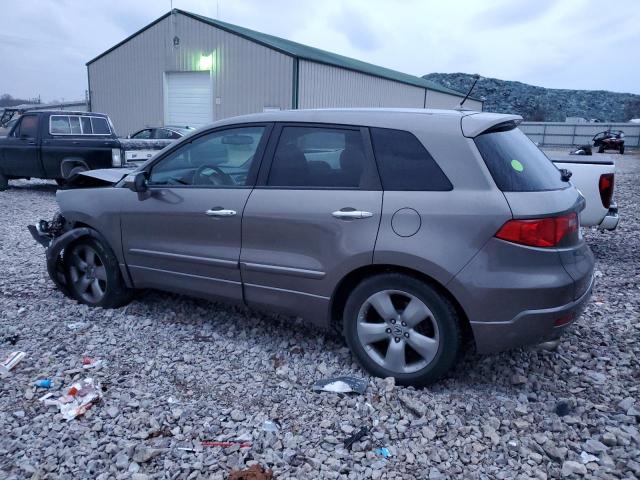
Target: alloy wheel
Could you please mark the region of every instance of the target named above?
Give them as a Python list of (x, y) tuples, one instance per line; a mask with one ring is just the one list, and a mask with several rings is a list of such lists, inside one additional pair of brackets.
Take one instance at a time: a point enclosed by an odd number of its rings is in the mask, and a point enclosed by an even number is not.
[(107, 285), (107, 275), (105, 266), (102, 260), (95, 250), (90, 245), (79, 245), (72, 249), (69, 268), (70, 278), (76, 292), (85, 302), (94, 304), (100, 302), (105, 296)]
[(357, 326), (358, 339), (364, 350), (371, 359), (384, 368), (396, 374), (412, 373), (422, 369), (431, 363), (437, 354), (440, 342), (440, 335), (437, 323), (431, 311), (423, 301), (410, 293), (398, 290), (384, 290), (373, 294), (363, 303), (358, 313)]

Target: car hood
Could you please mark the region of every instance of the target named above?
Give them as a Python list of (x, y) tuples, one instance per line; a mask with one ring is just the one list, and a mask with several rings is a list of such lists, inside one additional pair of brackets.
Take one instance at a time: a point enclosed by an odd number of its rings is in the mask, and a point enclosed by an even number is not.
[(88, 181), (95, 184), (91, 186), (98, 186), (100, 185), (105, 186), (114, 185), (127, 175), (135, 170), (135, 168), (112, 168), (108, 169), (102, 169), (86, 171), (77, 175), (79, 182)]

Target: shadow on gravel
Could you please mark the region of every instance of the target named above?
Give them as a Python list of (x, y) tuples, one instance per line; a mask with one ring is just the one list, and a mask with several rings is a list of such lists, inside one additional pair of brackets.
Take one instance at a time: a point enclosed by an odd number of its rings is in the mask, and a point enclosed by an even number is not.
[(39, 183), (37, 184), (25, 183), (14, 185), (10, 184), (6, 192), (17, 191), (25, 191), (42, 192), (55, 193), (57, 190), (57, 186), (54, 184), (47, 184)]

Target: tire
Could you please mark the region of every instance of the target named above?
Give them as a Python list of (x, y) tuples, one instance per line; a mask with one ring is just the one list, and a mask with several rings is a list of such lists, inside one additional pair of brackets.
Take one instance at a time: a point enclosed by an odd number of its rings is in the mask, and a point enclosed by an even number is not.
[(79, 166), (75, 166), (77, 167), (72, 168), (68, 175), (66, 179), (67, 181), (72, 179), (72, 178), (80, 173), (87, 171), (87, 169), (83, 167)]
[[(352, 352), (362, 367), (372, 375), (380, 377), (394, 377), (397, 384), (421, 387), (440, 380), (455, 363), (461, 348), (461, 332), (459, 319), (454, 306), (433, 287), (413, 277), (395, 273), (374, 276), (363, 281), (353, 290), (346, 302), (343, 319), (343, 333)], [(403, 317), (411, 304), (416, 306), (412, 310), (416, 315)], [(411, 317), (416, 323), (412, 327)], [(420, 349), (414, 351), (413, 344)]]
[(605, 150), (603, 146), (600, 146), (598, 150), (598, 153), (604, 153), (605, 151)]
[(624, 145), (621, 145), (619, 149), (619, 152), (622, 156), (624, 153), (624, 149), (625, 151)]
[(0, 191), (5, 191), (8, 187), (8, 181), (7, 177), (0, 173)]
[(127, 288), (122, 278), (117, 260), (111, 249), (94, 238), (84, 237), (66, 247), (64, 251), (63, 262), (65, 278), (71, 296), (79, 302), (93, 307), (112, 308), (118, 308), (130, 302), (134, 292)]
[(65, 179), (61, 178), (56, 178), (55, 181), (58, 187), (62, 187), (66, 186), (67, 183)]

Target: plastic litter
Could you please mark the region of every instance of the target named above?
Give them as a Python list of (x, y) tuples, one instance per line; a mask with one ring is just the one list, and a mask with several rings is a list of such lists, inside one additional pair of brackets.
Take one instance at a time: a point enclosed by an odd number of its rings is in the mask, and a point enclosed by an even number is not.
[(81, 368), (86, 369), (98, 368), (103, 365), (103, 360), (97, 360), (90, 357), (85, 356), (82, 360), (83, 367)]
[(77, 330), (82, 329), (88, 326), (88, 323), (86, 322), (73, 322), (68, 324), (67, 323), (67, 327), (72, 330)]
[(374, 453), (375, 453), (384, 457), (384, 458), (388, 458), (392, 456), (390, 450), (386, 447), (375, 448)]
[(36, 387), (40, 388), (44, 388), (49, 389), (47, 388), (52, 388), (54, 384), (52, 380), (50, 379), (42, 379), (38, 380), (34, 383)]
[(226, 448), (238, 445), (242, 448), (250, 448), (252, 444), (248, 441), (240, 440), (232, 440), (228, 441), (202, 441), (201, 444), (204, 447), (219, 447)]
[(15, 351), (10, 353), (8, 357), (0, 364), (0, 377), (4, 377), (8, 376), (10, 371), (19, 363), (25, 358), (26, 354), (27, 353), (19, 351)]
[(56, 399), (44, 399), (45, 405), (54, 405), (58, 407), (64, 419), (68, 421), (87, 412), (91, 407), (95, 403), (101, 399), (101, 391), (98, 384), (91, 378), (86, 378), (81, 381), (72, 384), (67, 390), (66, 394)]
[(279, 426), (276, 422), (269, 420), (268, 420), (263, 423), (262, 430), (266, 432), (277, 433), (279, 430)]
[(313, 391), (324, 391), (338, 393), (356, 393), (363, 394), (366, 390), (368, 384), (367, 380), (354, 377), (342, 376), (319, 380), (312, 387)]
[(356, 433), (344, 440), (344, 447), (348, 450), (350, 450), (353, 444), (358, 441), (360, 440), (364, 437), (369, 434), (369, 428), (367, 427), (361, 427)]

